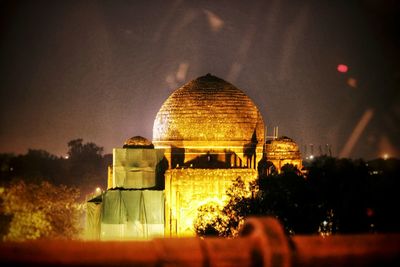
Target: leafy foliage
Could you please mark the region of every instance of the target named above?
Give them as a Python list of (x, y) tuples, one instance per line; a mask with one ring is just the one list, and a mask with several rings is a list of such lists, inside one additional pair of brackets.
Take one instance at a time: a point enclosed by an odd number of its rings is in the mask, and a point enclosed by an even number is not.
[(9, 225), (1, 225), (7, 229), (2, 229), (3, 236), (3, 240), (19, 241), (39, 239), (69, 239), (76, 238), (81, 231), (79, 223), (82, 207), (77, 202), (79, 195), (79, 190), (63, 186), (55, 186), (46, 181), (41, 182), (40, 184), (32, 183), (26, 183), (21, 180), (11, 183), (9, 186), (1, 188), (0, 193), (1, 206), (0, 213), (3, 218), (9, 218)]
[(222, 207), (215, 203), (209, 203), (202, 206), (198, 208), (198, 216), (194, 222), (194, 226), (196, 233), (200, 236), (225, 236), (225, 233), (228, 228), (228, 218), (222, 211)]
[(69, 185), (77, 186), (78, 184), (84, 193), (89, 193), (94, 188), (99, 186), (104, 188), (106, 185), (107, 178), (106, 174), (107, 166), (106, 158), (102, 157), (103, 148), (91, 142), (83, 143), (83, 139), (75, 139), (68, 142), (68, 153), (69, 157), (67, 163), (68, 175), (74, 179), (70, 179)]
[(100, 159), (103, 152), (103, 148), (98, 146), (94, 143), (93, 142), (83, 143), (83, 139), (79, 138), (80, 139), (75, 139), (68, 142), (68, 148), (69, 148), (68, 152), (69, 158), (78, 160), (99, 159)]
[(61, 160), (55, 156), (43, 150), (29, 149), (25, 155), (17, 155), (19, 156), (8, 155), (8, 158), (0, 157), (3, 159), (2, 164), (2, 168), (1, 172), (2, 180), (10, 181), (12, 177), (13, 178), (17, 178), (24, 177), (25, 180), (31, 182), (37, 182), (43, 180), (43, 177), (52, 182), (56, 180), (56, 176), (60, 174)]
[[(400, 185), (400, 161), (396, 159), (377, 159), (367, 163), (361, 160), (340, 159), (324, 156), (304, 163), (308, 174), (304, 175), (292, 166), (284, 166), (281, 173), (272, 172), (269, 176), (261, 173), (255, 184), (250, 186), (249, 192), (239, 177), (227, 192), (230, 201), (223, 207), (202, 206), (199, 210), (195, 228), (198, 235), (235, 236), (245, 217), (252, 215), (257, 216), (272, 216), (280, 220), (288, 234), (299, 233), (303, 234), (318, 233), (323, 234), (369, 232), (389, 232), (400, 231), (400, 220), (396, 214), (397, 206), (397, 192)], [(212, 216), (206, 214), (211, 212)]]
[(360, 160), (340, 159), (324, 156), (307, 163), (308, 174), (307, 179), (309, 184), (317, 190), (322, 205), (327, 212), (333, 211), (335, 215), (335, 225), (332, 230), (343, 233), (368, 232), (372, 231), (385, 232), (400, 231), (400, 221), (395, 211), (398, 209), (398, 189), (400, 186), (400, 180), (398, 179), (400, 172), (400, 160), (396, 159), (378, 159), (367, 162)]
[(85, 194), (91, 193), (97, 187), (105, 188), (107, 180), (107, 168), (112, 162), (112, 155), (102, 155), (103, 148), (91, 142), (84, 143), (82, 139), (76, 139), (68, 142), (68, 157), (58, 157), (43, 150), (39, 150), (29, 149), (25, 155), (0, 154), (0, 184), (5, 185), (16, 179), (22, 180), (28, 183), (39, 183), (42, 181), (47, 181), (53, 184), (60, 185), (74, 186), (79, 188)]
[(220, 206), (214, 203), (208, 203), (198, 208), (198, 216), (194, 223), (195, 232), (200, 236), (217, 236), (226, 237), (237, 236), (239, 227), (244, 223), (244, 219), (251, 207), (250, 199), (251, 191), (244, 182), (241, 177), (238, 177), (226, 192), (229, 199), (227, 204), (223, 207)]
[(260, 215), (266, 215), (273, 216), (279, 219), (289, 234), (300, 233), (312, 233), (318, 230), (319, 223), (322, 219), (324, 212), (323, 208), (314, 189), (302, 175), (298, 173), (295, 169), (289, 167), (287, 168), (282, 168), (282, 172), (279, 174), (264, 176), (260, 177), (258, 181), (259, 189), (257, 193), (257, 204), (255, 208), (255, 214)]
[(83, 216), (83, 206), (77, 201), (83, 201), (87, 195), (93, 192), (97, 186), (105, 188), (107, 180), (107, 167), (112, 161), (112, 155), (102, 156), (103, 148), (91, 142), (84, 143), (82, 139), (76, 139), (68, 142), (68, 157), (58, 157), (43, 150), (30, 149), (25, 155), (0, 154), (0, 239), (9, 240), (56, 239), (75, 238), (79, 234), (82, 222), (79, 216)]
[(261, 177), (253, 184), (246, 186), (242, 179), (238, 177), (232, 186), (227, 191), (229, 200), (225, 206), (219, 209), (207, 205), (200, 207), (197, 220), (195, 226), (196, 233), (201, 236), (217, 234), (218, 236), (231, 237), (237, 236), (238, 232), (246, 217), (251, 215), (258, 216), (272, 216), (279, 219), (289, 234), (300, 233), (309, 233), (317, 231), (322, 217), (322, 210), (318, 205), (313, 190), (308, 186), (306, 181), (302, 175), (294, 168), (289, 166), (283, 169), (282, 173)]

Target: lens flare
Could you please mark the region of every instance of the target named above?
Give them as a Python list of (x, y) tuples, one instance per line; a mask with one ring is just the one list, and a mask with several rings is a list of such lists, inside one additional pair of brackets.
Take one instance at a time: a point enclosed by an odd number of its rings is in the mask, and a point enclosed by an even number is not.
[(346, 73), (348, 70), (348, 66), (344, 64), (339, 64), (337, 67), (338, 72), (342, 73)]

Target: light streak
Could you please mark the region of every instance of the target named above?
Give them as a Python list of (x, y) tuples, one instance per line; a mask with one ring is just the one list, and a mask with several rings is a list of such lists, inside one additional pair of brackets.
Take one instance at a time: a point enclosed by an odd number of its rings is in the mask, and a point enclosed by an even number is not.
[(355, 145), (359, 139), (365, 128), (368, 124), (369, 122), (372, 118), (374, 113), (373, 109), (367, 109), (357, 124), (339, 155), (339, 157), (343, 158), (344, 157), (349, 157)]

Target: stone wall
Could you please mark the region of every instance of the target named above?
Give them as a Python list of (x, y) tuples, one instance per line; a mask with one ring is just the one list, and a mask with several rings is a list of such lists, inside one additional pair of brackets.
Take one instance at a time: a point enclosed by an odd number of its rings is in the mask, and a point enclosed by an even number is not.
[(257, 178), (257, 171), (253, 169), (174, 169), (168, 170), (165, 174), (166, 181), (165, 188), (165, 236), (192, 236), (195, 234), (193, 226), (193, 222), (197, 215), (197, 209), (202, 205), (212, 202), (223, 205), (227, 200), (226, 191), (233, 183), (236, 178), (240, 176), (246, 183), (253, 181)]

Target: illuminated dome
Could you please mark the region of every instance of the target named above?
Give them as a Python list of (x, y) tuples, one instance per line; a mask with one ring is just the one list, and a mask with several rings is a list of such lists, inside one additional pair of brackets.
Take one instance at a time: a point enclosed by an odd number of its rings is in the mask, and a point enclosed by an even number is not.
[[(300, 171), (302, 168), (302, 160), (298, 145), (291, 138), (284, 136), (271, 140), (266, 141), (266, 157), (268, 162), (272, 163), (272, 166), (276, 169), (279, 173), (284, 165), (288, 164), (292, 165)], [(267, 174), (271, 172), (270, 167), (267, 171)]]
[(262, 145), (264, 137), (264, 123), (261, 115), (258, 109), (249, 97), (239, 89), (227, 82), (217, 77), (208, 74), (191, 81), (173, 92), (163, 104), (158, 113), (154, 122), (153, 133), (153, 142), (155, 146), (160, 145), (175, 145), (179, 147), (183, 143), (198, 146), (202, 144), (211, 145), (217, 145), (228, 142), (234, 142), (238, 144), (257, 143)]
[(276, 160), (280, 159), (295, 160), (301, 159), (301, 157), (300, 152), (298, 146), (295, 142), (295, 141), (290, 138), (285, 136), (280, 137), (273, 140), (268, 140), (266, 143), (266, 151), (267, 159), (270, 160)]
[(153, 144), (147, 139), (141, 136), (135, 136), (128, 139), (124, 142), (124, 144), (123, 148), (154, 148)]

